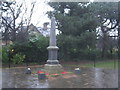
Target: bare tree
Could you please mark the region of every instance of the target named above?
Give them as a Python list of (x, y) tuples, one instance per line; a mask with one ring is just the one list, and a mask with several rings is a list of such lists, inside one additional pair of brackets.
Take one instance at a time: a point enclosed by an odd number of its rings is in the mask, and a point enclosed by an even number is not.
[[(25, 37), (29, 28), (30, 22), (31, 24), (31, 20), (33, 13), (34, 7), (36, 2), (32, 2), (31, 5), (31, 7), (29, 8), (27, 7), (25, 1), (21, 3), (11, 2), (2, 2), (2, 9), (1, 9), (3, 13), (2, 18), (3, 34), (4, 39), (8, 40), (8, 39), (14, 42), (16, 41), (17, 34), (22, 31), (24, 30), (24, 33)], [(26, 28), (23, 28), (23, 26), (26, 26)]]

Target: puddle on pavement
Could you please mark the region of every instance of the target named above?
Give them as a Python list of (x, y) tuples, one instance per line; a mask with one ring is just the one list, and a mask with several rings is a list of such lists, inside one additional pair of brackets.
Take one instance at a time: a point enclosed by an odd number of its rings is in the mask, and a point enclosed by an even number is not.
[[(5, 88), (117, 88), (118, 86), (118, 71), (115, 69), (108, 69), (92, 68), (80, 68), (80, 72), (81, 71), (79, 75), (71, 74), (69, 74), (69, 76), (65, 78), (65, 76), (64, 75), (58, 76), (53, 79), (39, 80), (38, 79), (37, 75), (32, 75), (25, 74), (25, 68), (16, 68), (14, 69), (3, 69), (2, 72), (2, 87)], [(41, 68), (31, 68), (32, 72), (38, 72), (36, 71), (41, 70)], [(67, 72), (68, 71), (74, 72), (74, 68), (66, 68)]]

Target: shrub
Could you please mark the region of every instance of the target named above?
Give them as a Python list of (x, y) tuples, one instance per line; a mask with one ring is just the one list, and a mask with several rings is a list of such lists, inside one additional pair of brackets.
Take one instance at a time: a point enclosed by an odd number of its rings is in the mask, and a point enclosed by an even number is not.
[(14, 55), (12, 59), (13, 63), (16, 64), (20, 64), (24, 61), (25, 57), (26, 56), (20, 53), (18, 53)]
[(8, 60), (8, 56), (7, 47), (3, 47), (2, 50), (1, 54), (2, 52), (2, 62), (3, 64), (7, 64), (9, 59)]
[(20, 53), (25, 55), (26, 56), (24, 62), (27, 63), (34, 63), (32, 62), (42, 63), (46, 61), (47, 60), (47, 56), (48, 52), (46, 48), (48, 47), (48, 38), (47, 38), (43, 36), (40, 36), (35, 39), (29, 40), (28, 42), (24, 43), (14, 43), (13, 47), (11, 47), (15, 50), (14, 53)]
[[(73, 60), (75, 61), (78, 60), (76, 61), (80, 60), (91, 59), (91, 60), (95, 58), (96, 57), (92, 57), (95, 56), (94, 53), (96, 51), (92, 50), (93, 49), (97, 48), (95, 46), (96, 42), (94, 33), (90, 32), (85, 32), (84, 34), (80, 36), (64, 35), (59, 35), (57, 36), (58, 40), (57, 45), (58, 43), (58, 46), (60, 49), (58, 53), (60, 59), (69, 60), (70, 62), (70, 60), (74, 61)], [(91, 49), (91, 52), (90, 50)]]

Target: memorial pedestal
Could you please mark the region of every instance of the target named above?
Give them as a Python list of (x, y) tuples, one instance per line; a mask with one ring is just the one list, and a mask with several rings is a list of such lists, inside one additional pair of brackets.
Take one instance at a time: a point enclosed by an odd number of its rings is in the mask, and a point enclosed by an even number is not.
[(44, 69), (45, 73), (55, 74), (56, 73), (60, 73), (64, 71), (62, 66), (59, 64), (45, 64)]

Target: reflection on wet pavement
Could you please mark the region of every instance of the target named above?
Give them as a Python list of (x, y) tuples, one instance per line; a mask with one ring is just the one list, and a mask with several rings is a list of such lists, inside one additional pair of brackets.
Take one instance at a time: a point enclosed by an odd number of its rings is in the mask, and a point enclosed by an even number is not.
[(0, 90), (2, 89), (2, 69), (0, 67)]
[[(112, 88), (118, 87), (118, 71), (113, 69), (111, 70), (112, 69), (105, 70), (107, 69), (101, 69), (97, 68), (96, 70), (95, 68), (95, 75), (96, 85), (97, 87), (101, 87), (105, 88), (114, 87)], [(107, 82), (107, 83), (106, 84), (106, 82)]]
[[(108, 69), (92, 68), (81, 68), (81, 72), (80, 75), (77, 75), (73, 73), (72, 74), (68, 74), (55, 77), (50, 79), (42, 80), (38, 80), (37, 74), (35, 75), (33, 75), (25, 74), (25, 68), (19, 68), (21, 69), (16, 68), (14, 69), (3, 69), (2, 72), (2, 87), (5, 88), (117, 88), (118, 86), (118, 70), (116, 69)], [(39, 68), (31, 68), (33, 72), (36, 72), (41, 69)], [(69, 71), (74, 72), (74, 67), (72, 68), (68, 68), (65, 70)]]

